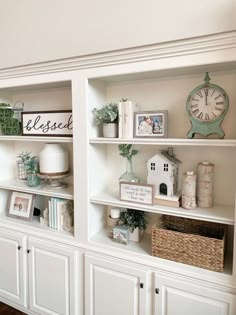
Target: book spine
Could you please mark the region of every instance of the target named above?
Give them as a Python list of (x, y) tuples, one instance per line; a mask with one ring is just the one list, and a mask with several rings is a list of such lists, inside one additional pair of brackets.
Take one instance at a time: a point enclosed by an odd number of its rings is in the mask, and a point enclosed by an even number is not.
[(57, 200), (55, 197), (53, 201), (54, 215), (54, 228), (57, 229), (58, 229), (58, 222), (57, 207)]
[(119, 114), (118, 121), (118, 132), (119, 138), (123, 138), (124, 137), (123, 134), (123, 127), (124, 119), (123, 106), (123, 102), (119, 102), (118, 107), (118, 116)]
[(129, 139), (133, 138), (133, 115), (134, 111), (133, 102), (131, 101), (125, 101), (127, 102), (123, 102), (123, 107), (124, 125), (123, 130), (124, 130), (123, 134), (124, 138), (128, 138)]
[(51, 200), (49, 199), (48, 203), (49, 217), (49, 227), (52, 228), (52, 211), (51, 204)]
[(58, 200), (57, 203), (57, 212), (58, 224), (58, 228), (57, 228), (60, 232), (62, 229), (62, 217), (61, 206), (63, 201), (62, 200)]

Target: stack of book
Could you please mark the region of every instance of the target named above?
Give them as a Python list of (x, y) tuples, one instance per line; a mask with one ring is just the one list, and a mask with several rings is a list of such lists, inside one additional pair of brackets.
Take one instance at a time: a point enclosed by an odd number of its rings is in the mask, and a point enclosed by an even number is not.
[(60, 231), (62, 230), (63, 222), (63, 211), (64, 207), (69, 201), (65, 199), (55, 198), (52, 197), (48, 202), (49, 218), (49, 227), (56, 229)]
[(180, 207), (181, 205), (181, 193), (177, 193), (176, 195), (171, 196), (161, 195), (155, 196), (154, 200), (154, 204), (157, 205), (165, 206), (170, 207)]
[(124, 100), (120, 101), (118, 106), (119, 116), (119, 138), (122, 138), (129, 139), (133, 138), (133, 123), (134, 117), (133, 119), (134, 111), (135, 107), (132, 101)]

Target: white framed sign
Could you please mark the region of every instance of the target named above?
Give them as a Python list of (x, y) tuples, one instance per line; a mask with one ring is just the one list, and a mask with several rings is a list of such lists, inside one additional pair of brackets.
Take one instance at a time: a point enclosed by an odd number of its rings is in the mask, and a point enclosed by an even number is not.
[(35, 111), (29, 112), (31, 111), (21, 113), (22, 131), (22, 135), (27, 136), (65, 136), (72, 137), (73, 132), (73, 128), (72, 111), (70, 110), (63, 110), (59, 111)]
[(149, 205), (153, 205), (154, 199), (154, 185), (145, 184), (141, 184), (126, 182), (120, 182), (120, 199), (121, 201), (125, 201), (143, 204)]

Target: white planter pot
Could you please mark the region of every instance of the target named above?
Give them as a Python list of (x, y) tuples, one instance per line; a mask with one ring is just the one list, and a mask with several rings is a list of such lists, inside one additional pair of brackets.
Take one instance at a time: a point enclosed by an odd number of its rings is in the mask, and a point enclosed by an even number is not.
[(103, 124), (103, 136), (106, 138), (117, 138), (118, 136), (118, 125), (115, 123), (110, 123), (106, 124)]
[(140, 242), (142, 239), (144, 235), (144, 231), (139, 229), (140, 228), (136, 228), (133, 232), (129, 231), (129, 241), (138, 242)]

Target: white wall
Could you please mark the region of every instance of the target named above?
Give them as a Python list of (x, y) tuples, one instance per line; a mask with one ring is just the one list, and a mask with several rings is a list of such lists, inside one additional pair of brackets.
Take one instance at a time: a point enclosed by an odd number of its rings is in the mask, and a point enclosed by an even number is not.
[(7, 67), (81, 55), (160, 42), (214, 33), (236, 29), (236, 20), (234, 16), (236, 9), (236, 0), (39, 0), (0, 0), (0, 37), (1, 41), (0, 58), (0, 68)]

